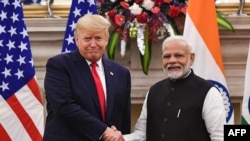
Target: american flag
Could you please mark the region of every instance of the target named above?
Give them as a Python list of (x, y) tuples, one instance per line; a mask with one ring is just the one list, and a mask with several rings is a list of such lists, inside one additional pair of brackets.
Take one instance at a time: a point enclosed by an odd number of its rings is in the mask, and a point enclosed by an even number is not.
[(22, 4), (22, 0), (0, 0), (0, 69), (0, 141), (41, 141), (42, 139), (44, 127), (44, 113), (43, 104), (39, 87), (37, 81), (35, 77), (35, 73), (28, 34), (24, 20)]
[(79, 18), (86, 14), (92, 14), (97, 13), (96, 3), (95, 0), (72, 0), (72, 2), (69, 15), (65, 34), (64, 39), (64, 41), (62, 49), (62, 53), (64, 53), (72, 51), (76, 49), (76, 47), (74, 39), (74, 30), (77, 22)]

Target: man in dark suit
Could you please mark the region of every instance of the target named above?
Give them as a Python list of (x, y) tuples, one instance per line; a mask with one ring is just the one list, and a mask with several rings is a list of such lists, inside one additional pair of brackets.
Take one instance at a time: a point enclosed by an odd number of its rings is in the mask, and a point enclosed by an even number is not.
[(161, 80), (150, 87), (147, 93), (143, 104), (141, 113), (135, 125), (133, 133), (124, 135), (125, 141), (224, 141), (224, 126), (226, 123), (225, 107), (222, 95), (217, 87), (209, 81), (195, 74), (192, 68), (195, 58), (195, 54), (194, 49), (183, 36), (179, 36), (171, 36), (165, 39), (162, 44), (162, 66), (167, 77)]
[[(99, 15), (86, 15), (78, 20), (75, 30), (75, 41), (78, 49), (70, 53), (60, 54), (49, 59), (46, 66), (45, 85), (45, 91), (47, 103), (47, 114), (44, 136), (44, 141), (94, 141), (103, 140), (124, 141), (122, 134), (130, 133), (131, 117), (131, 98), (130, 94), (131, 90), (131, 78), (129, 70), (117, 63), (104, 57), (104, 53), (109, 39), (109, 30), (110, 24), (106, 19)], [(105, 101), (105, 111), (103, 116), (102, 113), (95, 82), (91, 72), (93, 70), (90, 65), (94, 62), (98, 64), (97, 71), (101, 81), (104, 93)]]

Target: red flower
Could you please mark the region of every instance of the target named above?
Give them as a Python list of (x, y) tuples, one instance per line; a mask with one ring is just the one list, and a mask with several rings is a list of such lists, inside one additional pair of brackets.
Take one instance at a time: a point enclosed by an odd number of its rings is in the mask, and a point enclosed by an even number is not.
[(155, 6), (155, 8), (154, 6), (151, 10), (152, 13), (156, 14), (160, 12), (160, 8)]
[(115, 17), (115, 23), (120, 26), (124, 24), (125, 20), (125, 17), (124, 16), (120, 14), (116, 14)]
[(155, 5), (159, 6), (165, 1), (163, 0), (153, 0), (155, 3)]
[(168, 4), (172, 1), (170, 0), (164, 0), (164, 3), (168, 3)]
[(143, 2), (145, 0), (135, 0), (135, 4), (136, 2), (137, 4)]
[(127, 2), (123, 1), (121, 1), (120, 4), (123, 8), (128, 10), (129, 8), (129, 4)]
[(186, 12), (187, 6), (185, 6), (181, 8), (181, 12), (185, 14), (186, 14)]
[(168, 15), (172, 18), (178, 17), (178, 15), (179, 15), (181, 11), (179, 7), (175, 6), (172, 6), (169, 11)]
[(111, 10), (107, 12), (109, 13), (107, 14), (109, 18), (113, 21), (114, 21), (115, 14), (116, 14), (114, 9)]
[(142, 13), (136, 16), (137, 21), (140, 23), (147, 23), (148, 17), (147, 13), (143, 12)]

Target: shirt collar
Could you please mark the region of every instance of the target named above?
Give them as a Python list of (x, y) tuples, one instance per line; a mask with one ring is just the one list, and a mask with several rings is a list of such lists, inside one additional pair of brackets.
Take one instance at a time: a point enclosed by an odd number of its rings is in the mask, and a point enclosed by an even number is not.
[[(102, 58), (100, 59), (96, 62), (98, 65), (98, 69), (99, 67), (102, 71), (103, 69)], [(89, 66), (90, 66), (90, 65), (92, 62), (86, 59), (85, 59), (87, 62)]]

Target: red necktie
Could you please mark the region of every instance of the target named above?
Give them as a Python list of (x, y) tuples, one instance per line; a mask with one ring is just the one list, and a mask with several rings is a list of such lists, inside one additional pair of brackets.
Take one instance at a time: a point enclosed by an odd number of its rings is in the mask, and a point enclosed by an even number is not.
[(92, 75), (94, 79), (96, 86), (98, 94), (100, 104), (101, 108), (102, 115), (103, 121), (105, 120), (106, 110), (105, 103), (105, 99), (104, 92), (101, 81), (98, 74), (96, 70), (96, 66), (97, 66), (99, 65), (95, 62), (93, 62), (92, 64), (91, 62), (92, 71)]

